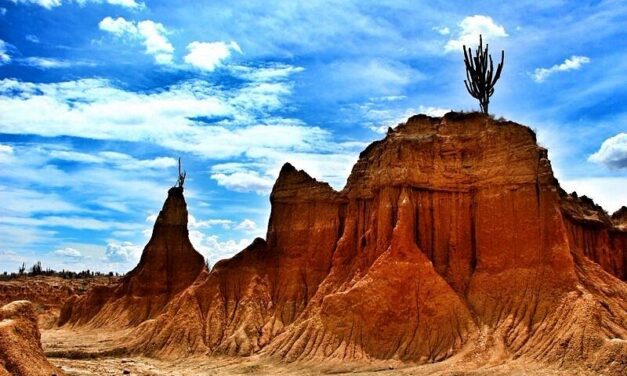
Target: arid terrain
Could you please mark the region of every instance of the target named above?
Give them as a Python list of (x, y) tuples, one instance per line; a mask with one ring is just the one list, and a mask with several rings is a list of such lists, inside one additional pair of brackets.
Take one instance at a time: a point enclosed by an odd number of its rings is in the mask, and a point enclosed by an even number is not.
[(554, 178), (547, 150), (538, 146), (534, 132), (526, 126), (480, 114), (449, 113), (443, 117), (414, 116), (362, 151), (342, 192), (287, 164), (282, 169), (270, 196), (272, 206), (266, 239), (258, 238), (237, 255), (208, 269), (190, 242), (187, 229), (188, 213), (182, 185), (171, 188), (138, 265), (119, 280), (96, 284), (83, 294), (59, 293), (66, 299), (55, 326), (42, 325), (42, 345), (50, 361), (68, 375), (159, 374), (177, 375), (358, 373), (431, 375), (554, 374), (624, 375), (627, 371), (627, 241), (625, 207), (611, 216), (589, 198), (564, 192)]
[(41, 329), (51, 328), (55, 326), (62, 306), (69, 297), (76, 295), (81, 295), (94, 286), (114, 284), (118, 281), (119, 277), (96, 277), (69, 279), (63, 278), (56, 276), (28, 276), (24, 276), (7, 280), (0, 280), (0, 306), (4, 305), (16, 300), (29, 300), (33, 305), (38, 318), (38, 324)]

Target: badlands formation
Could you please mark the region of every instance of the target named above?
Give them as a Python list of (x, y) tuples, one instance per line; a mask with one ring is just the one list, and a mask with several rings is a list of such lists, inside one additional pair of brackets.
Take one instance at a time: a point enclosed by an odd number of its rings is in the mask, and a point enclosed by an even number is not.
[(10, 376), (14, 375), (27, 376), (51, 375), (62, 376), (61, 372), (46, 359), (40, 340), (40, 334), (37, 323), (37, 319), (32, 302), (22, 300), (13, 302), (0, 307), (0, 376)]
[(287, 365), (326, 362), (365, 364), (393, 364), (420, 369), (439, 362), (455, 369), (470, 370), (513, 363), (563, 371), (624, 375), (627, 369), (627, 221), (626, 208), (610, 216), (588, 198), (564, 193), (554, 177), (546, 150), (537, 145), (534, 132), (524, 126), (478, 114), (450, 113), (441, 118), (415, 116), (366, 148), (360, 155), (343, 190), (339, 192), (288, 164), (284, 165), (270, 196), (272, 206), (266, 239), (259, 238), (234, 257), (217, 263), (209, 272), (188, 239), (187, 211), (182, 188), (171, 188), (138, 266), (114, 286), (99, 286), (82, 296), (68, 299), (57, 323), (65, 330), (122, 332), (103, 354), (152, 357), (164, 361), (196, 356), (206, 358), (251, 357)]

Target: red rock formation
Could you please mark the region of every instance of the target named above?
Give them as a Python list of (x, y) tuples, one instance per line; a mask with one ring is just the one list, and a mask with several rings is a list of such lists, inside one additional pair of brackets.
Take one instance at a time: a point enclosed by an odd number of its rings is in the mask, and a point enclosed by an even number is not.
[(49, 363), (44, 354), (40, 340), (40, 333), (37, 326), (37, 318), (32, 304), (28, 301), (15, 301), (0, 307), (0, 376), (38, 376), (63, 375), (60, 371)]
[(416, 115), (362, 152), (342, 192), (336, 192), (288, 164), (282, 170), (271, 195), (272, 209), (266, 242), (260, 238), (234, 258), (219, 262), (211, 272), (202, 272), (194, 284), (172, 299), (161, 315), (139, 325), (123, 343), (127, 350), (157, 356), (208, 354), (248, 355), (258, 352), (290, 361), (333, 358), (345, 360), (392, 359), (431, 363), (459, 354), (462, 360), (471, 353), (497, 362), (518, 358), (564, 366), (579, 365), (619, 375), (627, 360), (627, 284), (607, 273), (624, 273), (616, 255), (625, 254), (624, 234), (593, 209), (604, 226), (595, 241), (577, 231), (580, 222), (591, 218), (585, 205), (562, 196), (545, 150), (537, 146), (534, 132), (525, 126), (491, 119), (483, 114), (448, 114), (441, 119)]
[(0, 281), (0, 306), (4, 305), (17, 300), (27, 300), (33, 303), (36, 312), (38, 316), (38, 327), (44, 329), (48, 329), (56, 326), (60, 311), (65, 301), (73, 295), (81, 295), (91, 288), (100, 285), (111, 285), (118, 281), (119, 277), (95, 277), (72, 279), (68, 279), (55, 276), (31, 276), (25, 275), (16, 278)]
[(343, 202), (338, 193), (325, 183), (319, 183), (302, 171), (298, 171), (286, 163), (271, 194), (272, 210), (268, 227), (267, 242), (258, 238), (246, 249), (231, 259), (218, 262), (210, 273), (203, 273), (192, 287), (179, 296), (159, 319), (159, 325), (148, 322), (141, 326), (130, 336), (135, 348), (152, 355), (177, 356), (184, 354), (210, 352), (234, 355), (250, 355), (262, 349), (303, 311), (319, 285), (328, 273), (337, 238), (342, 232)]
[(624, 206), (610, 217), (603, 209), (586, 196), (578, 197), (575, 192), (568, 194), (562, 191), (562, 199), (561, 203), (568, 232), (571, 248), (584, 254), (602, 267), (606, 271), (623, 280), (627, 280), (627, 210)]
[(204, 268), (204, 258), (193, 247), (189, 239), (187, 226), (188, 214), (182, 188), (174, 187), (169, 190), (167, 199), (155, 223), (152, 236), (143, 251), (139, 264), (117, 284), (112, 286), (97, 286), (84, 296), (72, 296), (64, 305), (58, 323), (59, 325), (72, 324), (87, 324), (97, 327), (124, 327), (137, 325), (146, 320), (155, 317), (172, 298), (192, 284)]

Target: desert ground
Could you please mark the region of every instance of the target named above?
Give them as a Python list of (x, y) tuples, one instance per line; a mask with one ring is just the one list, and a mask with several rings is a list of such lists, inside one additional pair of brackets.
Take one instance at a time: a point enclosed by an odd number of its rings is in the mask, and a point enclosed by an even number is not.
[(460, 361), (463, 356), (456, 356), (443, 362), (429, 365), (415, 365), (394, 361), (379, 361), (372, 363), (349, 362), (328, 360), (287, 363), (256, 356), (244, 357), (214, 357), (196, 356), (175, 360), (162, 360), (140, 356), (117, 356), (106, 353), (120, 336), (127, 334), (123, 331), (117, 332), (109, 332), (99, 329), (95, 330), (75, 329), (42, 329), (42, 342), (45, 352), (52, 364), (58, 367), (67, 375), (85, 376), (92, 375), (171, 375), (175, 376), (210, 375), (318, 375), (322, 374), (337, 375), (434, 375), (438, 376), (487, 375), (583, 375), (598, 375), (598, 373), (583, 370), (557, 369), (547, 365), (516, 361), (511, 361), (504, 364), (495, 364), (499, 357), (497, 354), (490, 354), (492, 361), (478, 355), (474, 361)]

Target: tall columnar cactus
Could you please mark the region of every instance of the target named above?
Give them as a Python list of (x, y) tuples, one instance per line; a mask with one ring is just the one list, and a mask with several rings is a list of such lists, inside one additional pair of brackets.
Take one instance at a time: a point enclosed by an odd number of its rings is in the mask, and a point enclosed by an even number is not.
[(184, 183), (186, 176), (186, 171), (181, 172), (181, 160), (182, 159), (178, 158), (178, 175), (177, 186), (181, 188), (183, 188)]
[(479, 100), (482, 112), (488, 114), (489, 99), (494, 92), (494, 86), (500, 77), (504, 61), (504, 52), (502, 49), (501, 60), (497, 67), (496, 72), (494, 70), (492, 58), (488, 51), (488, 43), (483, 49), (482, 36), (480, 35), (480, 41), (474, 57), (472, 55), (472, 50), (463, 45), (464, 55), (464, 60), (466, 68), (467, 80), (463, 80), (470, 95)]

